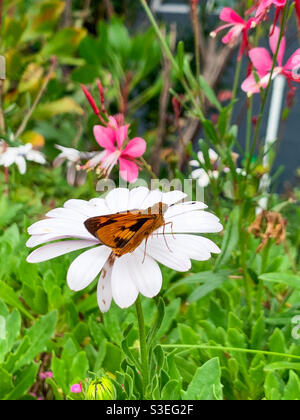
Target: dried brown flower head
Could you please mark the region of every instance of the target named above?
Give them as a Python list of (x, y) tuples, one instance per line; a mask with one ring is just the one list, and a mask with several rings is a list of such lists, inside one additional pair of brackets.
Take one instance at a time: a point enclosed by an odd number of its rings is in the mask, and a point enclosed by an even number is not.
[(270, 239), (274, 239), (277, 245), (279, 245), (285, 241), (286, 237), (286, 222), (280, 213), (268, 211), (263, 211), (259, 214), (255, 220), (251, 225), (247, 231), (251, 234), (256, 238), (261, 238), (262, 240), (259, 246), (256, 251), (257, 253), (261, 251), (268, 243)]

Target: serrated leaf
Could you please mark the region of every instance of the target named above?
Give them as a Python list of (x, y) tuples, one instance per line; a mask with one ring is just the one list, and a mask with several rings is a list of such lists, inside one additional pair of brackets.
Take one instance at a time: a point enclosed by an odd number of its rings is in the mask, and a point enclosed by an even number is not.
[(3, 400), (18, 400), (25, 394), (35, 381), (37, 373), (39, 368), (39, 364), (33, 363), (31, 365), (23, 369), (20, 373), (17, 379), (14, 383), (14, 389), (3, 398)]
[(210, 400), (222, 400), (223, 396), (221, 380), (221, 372), (219, 360), (218, 358), (214, 358), (205, 363), (205, 364), (197, 369), (195, 374), (191, 382), (188, 387), (187, 391), (182, 391), (183, 400), (201, 400), (205, 401)]
[(18, 369), (19, 368), (29, 363), (40, 353), (46, 350), (46, 347), (48, 342), (54, 334), (57, 318), (57, 312), (53, 311), (46, 315), (41, 317), (26, 333), (30, 340), (30, 346), (23, 356), (19, 360), (16, 365)]

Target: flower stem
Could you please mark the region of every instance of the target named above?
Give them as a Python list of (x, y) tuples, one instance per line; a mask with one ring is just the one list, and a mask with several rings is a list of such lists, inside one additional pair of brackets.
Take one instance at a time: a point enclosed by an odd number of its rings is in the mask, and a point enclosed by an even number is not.
[(180, 76), (179, 66), (170, 49), (167, 42), (160, 29), (146, 1), (147, 0), (139, 0), (146, 13), (156, 33), (161, 45), (169, 59), (174, 69), (178, 75), (179, 79), (189, 98), (191, 102), (197, 110), (199, 114), (199, 118), (203, 121), (204, 119), (204, 115), (202, 110), (197, 101), (193, 92), (190, 87), (186, 81), (184, 76)]
[(230, 351), (234, 352), (233, 351), (241, 353), (257, 354), (261, 354), (269, 356), (275, 356), (279, 357), (295, 359), (300, 360), (300, 356), (298, 355), (289, 354), (274, 352), (266, 351), (251, 349), (239, 348), (223, 346), (201, 345), (203, 344), (196, 345), (174, 344), (167, 344), (161, 346), (162, 348), (177, 349), (189, 349), (194, 350), (192, 349), (214, 350), (218, 350), (227, 352)]
[[(246, 166), (247, 175), (249, 175), (251, 167), (251, 163), (259, 137), (260, 131), (261, 126), (268, 98), (272, 83), (274, 72), (276, 65), (281, 43), (284, 35), (285, 25), (287, 20), (289, 8), (289, 3), (287, 2), (283, 12), (283, 16), (281, 24), (280, 33), (275, 53), (274, 52), (272, 67), (270, 74), (269, 80), (263, 96), (261, 104), (257, 122), (252, 143), (251, 149)], [(247, 181), (248, 176), (245, 180)]]
[(24, 119), (16, 132), (15, 136), (16, 138), (20, 137), (26, 128), (29, 121), (32, 115), (40, 101), (43, 95), (46, 90), (49, 83), (57, 62), (56, 57), (52, 57), (51, 61), (51, 65), (48, 73), (46, 76), (41, 88), (36, 97), (31, 107), (25, 116)]
[(146, 160), (142, 157), (141, 156), (140, 160), (142, 164), (148, 172), (153, 179), (157, 179), (158, 178), (156, 174), (153, 171), (151, 165), (148, 164)]
[(142, 370), (143, 386), (143, 396), (146, 400), (146, 396), (147, 388), (149, 380), (148, 361), (148, 353), (146, 341), (145, 326), (143, 312), (141, 302), (139, 296), (136, 301), (136, 310), (137, 314), (139, 331), (140, 345), (140, 350)]
[(239, 83), (242, 67), (242, 59), (241, 59), (237, 61), (237, 62), (234, 79), (232, 94), (232, 97), (230, 105), (230, 111), (228, 120), (230, 126), (232, 117), (234, 105), (236, 99)]

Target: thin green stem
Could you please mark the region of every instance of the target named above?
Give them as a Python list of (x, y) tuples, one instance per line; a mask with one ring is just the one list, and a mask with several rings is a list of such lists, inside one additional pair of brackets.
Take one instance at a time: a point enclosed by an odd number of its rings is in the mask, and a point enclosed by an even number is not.
[(153, 172), (152, 168), (142, 156), (140, 159), (140, 160), (142, 164), (149, 173), (152, 178), (154, 179), (158, 179), (156, 174)]
[(241, 353), (257, 354), (261, 354), (263, 355), (280, 357), (293, 359), (300, 360), (300, 356), (289, 354), (273, 352), (265, 351), (261, 350), (249, 349), (230, 347), (225, 346), (199, 345), (172, 344), (168, 344), (164, 345), (161, 345), (162, 348), (179, 349), (193, 349), (214, 350), (218, 350), (228, 352), (233, 351)]
[(200, 80), (201, 72), (200, 46), (200, 29), (199, 24), (197, 7), (198, 5), (198, 0), (191, 0), (191, 4), (192, 20), (194, 32), (194, 42), (195, 52), (196, 70), (196, 74), (198, 89), (198, 94), (199, 100), (201, 104), (201, 108), (204, 109), (203, 99), (202, 97)]
[(237, 61), (233, 86), (231, 103), (230, 104), (230, 112), (228, 120), (230, 126), (231, 122), (233, 112), (234, 104), (237, 94), (238, 87), (241, 73), (242, 65), (242, 59), (241, 59)]
[(246, 143), (245, 154), (247, 160), (249, 157), (250, 149), (250, 145), (252, 130), (252, 122), (253, 102), (253, 97), (251, 96), (248, 101), (247, 108), (248, 106), (247, 117), (247, 122), (246, 139)]
[(57, 62), (56, 57), (52, 57), (51, 61), (51, 65), (47, 75), (46, 76), (45, 80), (33, 103), (33, 104), (25, 116), (21, 124), (16, 132), (15, 137), (17, 138), (21, 136), (26, 128), (29, 121), (32, 115), (40, 101), (40, 100), (45, 92), (49, 83), (54, 70)]
[(146, 399), (146, 397), (147, 387), (149, 382), (148, 359), (148, 353), (146, 341), (145, 326), (143, 312), (142, 307), (139, 296), (136, 301), (136, 310), (137, 314), (139, 331), (140, 345), (140, 350), (142, 370), (143, 386), (144, 399)]
[(152, 13), (146, 1), (147, 0), (140, 0), (141, 4), (145, 11), (158, 37), (164, 50), (170, 61), (173, 67), (177, 73), (180, 81), (187, 94), (190, 100), (198, 111), (200, 119), (204, 121), (204, 116), (202, 111), (198, 104), (194, 94), (190, 88), (184, 77), (185, 76), (180, 77), (180, 72), (178, 64), (173, 55), (164, 36), (163, 35)]
[(289, 3), (287, 2), (284, 10), (281, 24), (280, 33), (277, 46), (276, 51), (273, 57), (273, 61), (269, 79), (268, 84), (265, 90), (265, 94), (263, 96), (260, 108), (258, 119), (256, 126), (252, 143), (251, 150), (247, 163), (246, 168), (247, 176), (249, 173), (252, 159), (259, 136), (261, 126), (267, 101), (272, 83), (273, 76), (276, 65), (282, 39), (284, 34), (284, 30), (289, 8)]

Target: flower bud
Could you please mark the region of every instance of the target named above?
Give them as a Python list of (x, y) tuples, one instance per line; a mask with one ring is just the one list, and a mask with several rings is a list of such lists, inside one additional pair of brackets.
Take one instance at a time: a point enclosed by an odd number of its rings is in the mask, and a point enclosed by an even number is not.
[(106, 377), (102, 377), (102, 378), (95, 380), (92, 381), (89, 386), (87, 392), (86, 396), (87, 400), (113, 400), (116, 398), (114, 385), (113, 384), (110, 379)]

